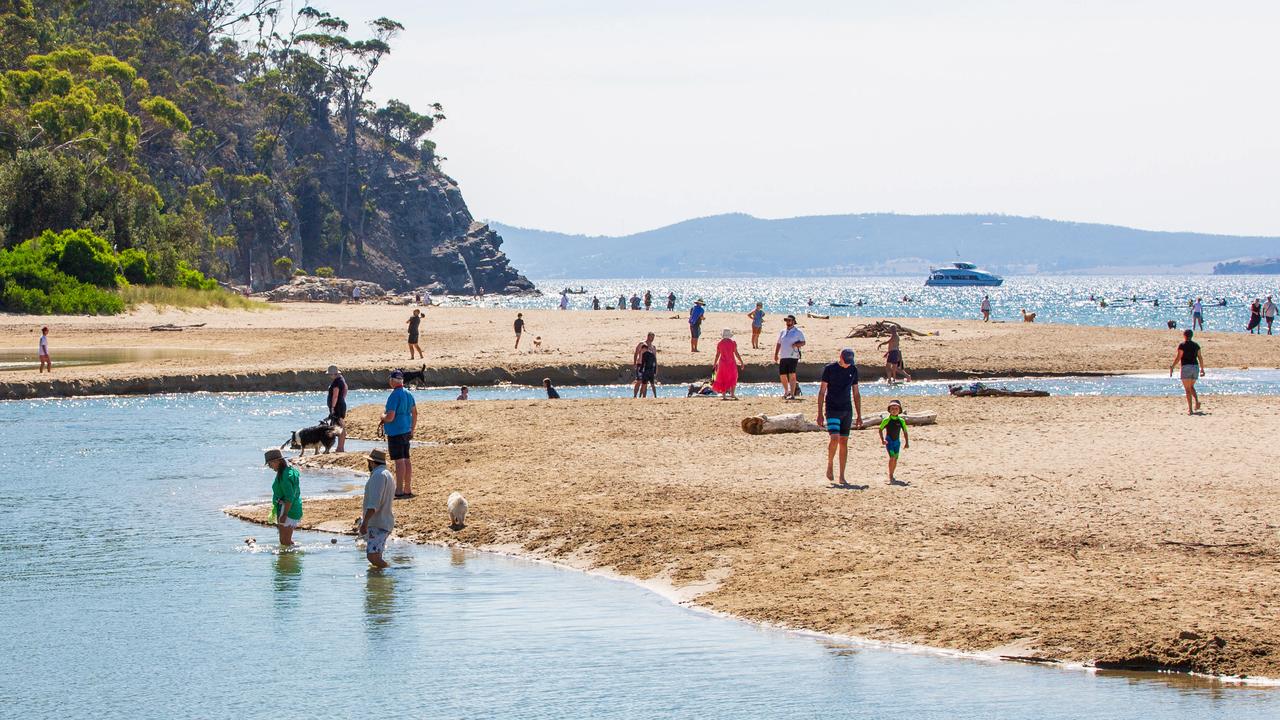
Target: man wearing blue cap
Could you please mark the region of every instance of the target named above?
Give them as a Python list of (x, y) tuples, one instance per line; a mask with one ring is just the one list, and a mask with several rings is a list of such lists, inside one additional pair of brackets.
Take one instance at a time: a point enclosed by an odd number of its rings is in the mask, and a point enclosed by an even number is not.
[(828, 457), (826, 477), (830, 481), (835, 481), (834, 464), (835, 454), (839, 451), (839, 485), (846, 485), (845, 473), (850, 430), (862, 427), (861, 402), (854, 351), (850, 348), (844, 348), (836, 361), (825, 366), (818, 395), (817, 423), (821, 426), (825, 426), (829, 434)]
[(388, 454), (394, 463), (396, 485), (395, 498), (403, 498), (412, 497), (412, 470), (409, 452), (411, 439), (417, 423), (417, 413), (415, 399), (404, 387), (404, 376), (400, 370), (396, 370), (389, 376), (389, 384), (392, 390), (386, 402), (380, 424), (386, 435), (388, 444)]

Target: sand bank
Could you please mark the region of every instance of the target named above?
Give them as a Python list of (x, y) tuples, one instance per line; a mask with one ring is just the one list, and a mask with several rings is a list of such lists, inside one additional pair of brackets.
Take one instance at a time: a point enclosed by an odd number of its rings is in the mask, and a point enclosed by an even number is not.
[[(885, 486), (883, 453), (868, 432), (854, 437), (850, 479), (859, 489), (834, 489), (823, 479), (822, 434), (747, 436), (737, 426), (743, 415), (797, 408), (769, 398), (736, 402), (672, 400), (498, 401), (423, 405), (419, 438), (443, 444), (414, 450), (417, 498), (396, 504), (401, 534), (415, 539), (505, 550), (685, 588), (700, 606), (755, 621), (889, 642), (910, 642), (971, 652), (1003, 652), (1113, 667), (1174, 669), (1212, 674), (1280, 676), (1280, 635), (1274, 610), (1280, 603), (1280, 503), (1274, 495), (1280, 404), (1264, 398), (1209, 398), (1206, 416), (1186, 417), (1177, 398), (962, 399), (938, 398), (927, 403), (939, 413), (939, 425), (915, 428), (900, 474), (910, 487)], [(304, 526), (348, 522), (359, 513), (355, 500), (308, 502)], [(443, 499), (460, 489), (472, 504), (467, 529), (449, 531)], [(360, 466), (358, 456), (319, 457), (317, 463)], [(370, 409), (354, 412), (354, 429), (370, 432)], [(258, 520), (260, 512), (242, 508), (234, 514)]]
[[(410, 363), (405, 338), (407, 308), (381, 305), (280, 304), (265, 311), (143, 309), (125, 316), (41, 318), (0, 314), (0, 348), (36, 348), (40, 325), (50, 324), (55, 373), (51, 379), (32, 370), (0, 372), (0, 399), (94, 394), (323, 389), (328, 383), (321, 372), (332, 362), (343, 368), (353, 387), (383, 387), (383, 374), (392, 367), (426, 368), (428, 383), (442, 385), (510, 382), (535, 384), (547, 376), (561, 384), (629, 381), (633, 348), (649, 330), (658, 335), (660, 382), (681, 383), (708, 377), (721, 327), (735, 328), (747, 368), (743, 381), (775, 380), (771, 349), (781, 318), (770, 316), (761, 350), (751, 350), (746, 315), (709, 313), (700, 354), (689, 353), (687, 321), (668, 312), (524, 310), (529, 327), (519, 352), (513, 349), (513, 309), (427, 307), (420, 340), (427, 358)], [(907, 325), (936, 335), (903, 342), (905, 360), (920, 379), (1047, 374), (1101, 374), (1167, 367), (1179, 336), (1176, 331), (1031, 324), (985, 324), (975, 321), (911, 319)], [(863, 319), (835, 318), (829, 320), (803, 319), (802, 326), (810, 339), (801, 368), (802, 379), (815, 379), (823, 366), (846, 344), (857, 350), (859, 367), (876, 378), (883, 361), (874, 339), (844, 339), (850, 328)], [(1280, 364), (1280, 338), (1206, 332), (1199, 336), (1209, 367), (1274, 367)], [(58, 367), (59, 348), (160, 348), (217, 349), (219, 354), (83, 367)], [(148, 327), (165, 323), (206, 325), (181, 332), (151, 332)], [(532, 339), (541, 334), (544, 351), (533, 351)]]

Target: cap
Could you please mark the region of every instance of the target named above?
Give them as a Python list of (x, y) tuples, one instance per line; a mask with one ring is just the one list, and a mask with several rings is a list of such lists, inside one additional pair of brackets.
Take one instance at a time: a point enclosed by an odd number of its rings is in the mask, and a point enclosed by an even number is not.
[(784, 320), (789, 320), (793, 322), (797, 321), (796, 315), (790, 314), (786, 316), (785, 315)]
[(853, 364), (855, 360), (855, 351), (851, 348), (845, 348), (841, 350), (840, 355), (841, 360), (847, 364)]

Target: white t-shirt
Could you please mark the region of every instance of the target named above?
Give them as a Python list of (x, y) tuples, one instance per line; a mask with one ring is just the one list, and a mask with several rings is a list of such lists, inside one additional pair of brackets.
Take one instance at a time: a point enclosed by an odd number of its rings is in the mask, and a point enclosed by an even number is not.
[(39, 354), (42, 356), (48, 356), (48, 346), (47, 335), (41, 335), (39, 342)]
[(779, 335), (778, 343), (780, 344), (779, 355), (780, 359), (800, 359), (800, 350), (796, 347), (796, 343), (801, 343), (805, 342), (805, 337), (797, 325), (783, 331)]
[(1203, 308), (1201, 301), (1196, 301), (1193, 305), (1192, 310), (1194, 314), (1202, 314)]
[(364, 499), (364, 510), (372, 509), (376, 512), (369, 518), (368, 527), (372, 529), (381, 529), (389, 532), (394, 529), (394, 518), (392, 504), (395, 491), (395, 481), (392, 475), (385, 465), (379, 465), (371, 472), (365, 488)]
[(1277, 313), (1277, 306), (1273, 301), (1269, 300), (1262, 305), (1262, 315), (1265, 317), (1275, 317)]
[(991, 309), (991, 305), (989, 299), (984, 298), (981, 303), (981, 310), (985, 311), (989, 311)]

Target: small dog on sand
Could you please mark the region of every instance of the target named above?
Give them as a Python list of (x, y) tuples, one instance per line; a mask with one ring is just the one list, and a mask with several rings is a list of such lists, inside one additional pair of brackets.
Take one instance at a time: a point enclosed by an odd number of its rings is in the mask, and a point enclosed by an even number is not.
[(1036, 320), (1037, 313), (1033, 312), (1029, 313), (1024, 308), (1021, 310), (1024, 322), (1028, 323), (1032, 323)]
[(280, 446), (282, 450), (287, 445), (290, 449), (301, 450), (299, 457), (305, 454), (307, 448), (314, 448), (314, 454), (320, 454), (320, 447), (323, 446), (325, 454), (328, 454), (335, 443), (341, 429), (334, 425), (329, 418), (316, 425), (293, 432), (290, 440)]
[(465, 498), (460, 493), (455, 491), (448, 496), (447, 503), (447, 507), (453, 530), (465, 527), (465, 519), (468, 508), (468, 504)]

